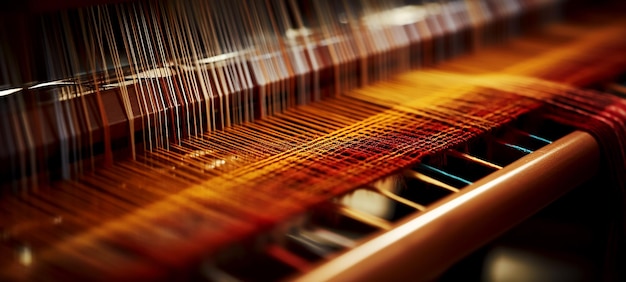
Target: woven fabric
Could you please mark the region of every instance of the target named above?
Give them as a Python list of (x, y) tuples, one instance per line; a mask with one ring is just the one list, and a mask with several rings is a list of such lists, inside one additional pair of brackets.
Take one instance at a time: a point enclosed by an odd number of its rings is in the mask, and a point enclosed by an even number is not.
[[(4, 226), (12, 226), (10, 231), (37, 251), (36, 263), (26, 271), (8, 258), (0, 258), (1, 272), (9, 276), (44, 280), (49, 275), (62, 278), (67, 274), (101, 279), (161, 277), (241, 239), (248, 238), (331, 198), (418, 162), (425, 156), (439, 152), (502, 126), (531, 111), (540, 111), (549, 118), (591, 132), (602, 146), (607, 177), (612, 178), (617, 206), (623, 202), (624, 152), (626, 109), (623, 100), (607, 94), (573, 87), (613, 75), (626, 65), (626, 58), (605, 56), (605, 52), (621, 54), (626, 48), (623, 24), (596, 31), (573, 45), (559, 46), (557, 51), (543, 53), (517, 64), (515, 52), (509, 57), (485, 53), (500, 62), (483, 64), (484, 55), (469, 65), (443, 64), (440, 69), (449, 71), (418, 71), (405, 74), (319, 102), (293, 108), (262, 120), (186, 138), (138, 155), (136, 161), (121, 161), (110, 167), (86, 173), (77, 180), (57, 182), (30, 197), (2, 199)], [(63, 214), (62, 224), (49, 224), (48, 214)]]
[[(396, 80), (349, 93), (344, 97), (309, 106), (301, 107), (256, 124), (245, 125), (172, 145), (171, 150), (158, 150), (142, 156), (138, 161), (143, 167), (137, 171), (136, 162), (119, 164), (108, 170), (102, 170), (79, 181), (87, 182), (99, 177), (113, 179), (116, 174), (127, 175), (120, 179), (127, 197), (136, 205), (147, 204), (142, 209), (61, 242), (39, 256), (46, 273), (72, 265), (81, 265), (79, 272), (85, 275), (102, 272), (123, 276), (146, 275), (141, 269), (155, 270), (133, 260), (129, 253), (145, 254), (153, 264), (178, 267), (231, 243), (248, 237), (321, 203), (334, 195), (338, 195), (418, 162), (424, 156), (447, 149), (505, 124), (530, 111), (540, 110), (553, 119), (591, 131), (604, 148), (605, 160), (612, 169), (612, 178), (622, 187), (625, 163), (620, 140), (626, 140), (626, 105), (623, 100), (610, 95), (531, 78), (504, 75), (468, 76), (438, 72), (400, 75)], [(89, 218), (88, 214), (99, 212), (90, 206), (76, 218), (66, 217), (66, 225), (80, 225), (99, 220), (97, 216)], [(57, 195), (65, 193), (72, 187), (58, 187)], [(394, 100), (392, 95), (382, 95), (391, 88), (398, 98)], [(93, 252), (99, 253), (99, 258), (84, 260)], [(165, 191), (179, 190), (172, 195), (164, 196)], [(123, 170), (135, 170), (133, 174), (119, 172)], [(115, 180), (109, 180), (104, 185), (115, 184)], [(292, 133), (287, 139), (283, 130)], [(428, 89), (422, 95), (418, 89)], [(106, 269), (118, 269), (113, 274)], [(151, 199), (163, 198), (150, 204)]]

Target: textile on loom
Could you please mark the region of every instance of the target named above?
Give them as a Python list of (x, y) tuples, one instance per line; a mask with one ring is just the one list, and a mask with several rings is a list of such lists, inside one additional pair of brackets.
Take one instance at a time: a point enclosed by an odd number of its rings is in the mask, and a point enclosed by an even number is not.
[[(173, 145), (169, 151), (156, 150), (138, 159), (146, 168), (138, 172), (143, 179), (125, 179), (125, 189), (135, 189), (144, 193), (158, 193), (156, 187), (176, 184), (180, 177), (190, 178), (196, 183), (145, 208), (103, 225), (68, 241), (41, 257), (52, 265), (59, 263), (86, 263), (76, 259), (96, 249), (105, 259), (89, 262), (83, 271), (104, 270), (107, 266), (100, 263), (120, 264), (120, 257), (105, 243), (111, 241), (150, 255), (172, 265), (182, 265), (196, 256), (248, 236), (317, 204), (331, 196), (346, 192), (355, 185), (367, 184), (400, 168), (418, 162), (422, 157), (454, 146), (501, 126), (530, 111), (544, 111), (545, 115), (557, 121), (591, 132), (602, 144), (608, 177), (614, 180), (616, 197), (621, 203), (624, 171), (623, 147), (620, 142), (626, 134), (624, 121), (626, 105), (623, 100), (612, 95), (533, 78), (507, 75), (493, 75), (473, 76), (427, 71), (399, 76), (393, 80), (350, 93), (340, 99), (355, 105), (361, 104), (369, 111), (356, 120), (353, 112), (338, 111), (322, 103), (296, 109), (301, 113), (306, 113), (327, 126), (281, 143), (261, 143), (246, 147), (248, 155), (240, 155), (219, 169), (223, 172), (205, 181), (194, 178), (193, 173), (206, 165), (208, 157), (200, 152), (210, 150), (211, 154), (228, 154), (234, 147), (219, 145), (213, 140), (234, 140), (253, 131), (258, 141), (275, 139), (277, 132), (255, 132), (255, 125), (247, 125), (215, 133), (200, 143), (194, 151)], [(132, 168), (123, 162), (98, 174), (105, 175), (119, 173), (126, 177), (119, 169)], [(397, 97), (377, 95), (395, 84)], [(291, 118), (289, 112), (261, 122), (270, 124), (276, 120)], [(427, 94), (411, 95), (416, 89), (428, 89)], [(145, 176), (159, 174), (162, 178), (156, 182)], [(176, 233), (164, 233), (156, 226), (164, 227)], [(373, 95), (367, 102), (360, 100), (364, 94)], [(122, 264), (136, 271), (141, 268), (131, 264)], [(198, 249), (198, 242), (205, 244)], [(374, 97), (384, 99), (377, 102)]]
[[(531, 111), (537, 111), (554, 120), (592, 133), (603, 148), (606, 177), (612, 181), (617, 206), (623, 206), (623, 190), (626, 165), (623, 142), (626, 138), (626, 103), (620, 98), (596, 91), (576, 88), (600, 77), (612, 75), (626, 64), (626, 58), (605, 56), (606, 53), (618, 54), (626, 49), (624, 29), (615, 25), (590, 35), (587, 39), (519, 64), (487, 66), (460, 63), (456, 61), (441, 66), (440, 70), (416, 71), (397, 75), (375, 84), (348, 91), (336, 97), (292, 108), (270, 117), (208, 133), (203, 137), (192, 136), (135, 156), (136, 160), (123, 160), (93, 172), (86, 172), (76, 181), (57, 181), (41, 189), (49, 193), (41, 197), (62, 198), (63, 193), (81, 185), (81, 181), (97, 187), (108, 186), (121, 188), (117, 193), (131, 195), (130, 203), (101, 202), (98, 207), (72, 200), (73, 208), (83, 209), (80, 217), (65, 216), (65, 226), (75, 227), (76, 236), (58, 239), (57, 244), (39, 254), (41, 273), (61, 273), (70, 265), (86, 276), (116, 268), (120, 271), (111, 275), (125, 278), (158, 275), (153, 268), (138, 264), (113, 244), (153, 257), (160, 264), (178, 267), (239, 240), (247, 238), (326, 200), (418, 162), (424, 157), (458, 145), (502, 126)], [(18, 277), (24, 275), (9, 265), (0, 271)], [(623, 210), (616, 210), (616, 217), (623, 221)], [(35, 242), (52, 240), (35, 236), (31, 240)], [(625, 224), (618, 222), (616, 226), (622, 235)], [(17, 211), (12, 219), (18, 222), (23, 216)], [(10, 206), (16, 199), (2, 199)], [(94, 226), (83, 232), (84, 225)], [(88, 259), (93, 252), (100, 256)]]

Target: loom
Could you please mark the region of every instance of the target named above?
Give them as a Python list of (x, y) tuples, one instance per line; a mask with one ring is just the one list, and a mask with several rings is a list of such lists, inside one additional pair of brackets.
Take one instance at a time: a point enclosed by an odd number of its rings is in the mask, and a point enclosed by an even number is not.
[(80, 280), (336, 281), (455, 280), (583, 280), (623, 278), (624, 246), (624, 161), (625, 119), (626, 21), (620, 17), (624, 4), (568, 0), (410, 0), (318, 1), (296, 0), (239, 1), (165, 0), (5, 1), (0, 13), (0, 280)]

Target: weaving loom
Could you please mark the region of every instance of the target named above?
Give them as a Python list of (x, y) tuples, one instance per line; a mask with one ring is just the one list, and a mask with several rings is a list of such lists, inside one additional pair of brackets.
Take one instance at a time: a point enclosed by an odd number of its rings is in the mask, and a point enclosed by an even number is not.
[(342, 1), (271, 0), (263, 1), (60, 1), (29, 0), (4, 2), (0, 16), (0, 280), (204, 280), (227, 281), (268, 280), (333, 281), (429, 280), (465, 276), (461, 268), (506, 232), (549, 205), (581, 197), (598, 206), (599, 225), (594, 225), (589, 270), (575, 278), (619, 279), (624, 252), (624, 141), (626, 137), (626, 85), (622, 75), (626, 70), (626, 20), (619, 16), (626, 7), (621, 3), (596, 5), (582, 1), (536, 0)]

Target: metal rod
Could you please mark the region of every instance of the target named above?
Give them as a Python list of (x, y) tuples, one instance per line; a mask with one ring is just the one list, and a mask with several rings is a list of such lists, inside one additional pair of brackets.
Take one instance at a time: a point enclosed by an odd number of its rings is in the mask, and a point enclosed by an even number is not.
[(495, 139), (495, 143), (496, 142), (505, 146), (511, 148), (515, 150), (523, 153), (527, 155), (532, 153), (534, 151), (527, 148), (523, 147), (519, 145), (512, 144), (505, 141), (499, 139)]
[(404, 173), (405, 176), (413, 178), (424, 182), (453, 192), (456, 193), (460, 191), (460, 190), (445, 183), (433, 178), (413, 170), (406, 170)]
[(290, 266), (294, 268), (303, 273), (308, 271), (312, 267), (310, 263), (304, 259), (289, 251), (280, 246), (274, 244), (270, 244), (265, 248), (265, 252), (269, 255)]
[(429, 165), (423, 164), (421, 164), (418, 166), (429, 171), (443, 176), (463, 183), (466, 185), (469, 185), (473, 183), (461, 177), (437, 168)]
[(367, 189), (373, 190), (389, 198), (390, 199), (405, 205), (413, 208), (417, 210), (422, 211), (426, 209), (424, 206), (409, 200), (394, 193), (388, 190), (382, 189), (376, 187), (368, 186)]
[(340, 205), (338, 211), (341, 214), (348, 217), (369, 225), (383, 230), (387, 230), (391, 229), (392, 225), (389, 221), (366, 213), (361, 212), (357, 210), (346, 207), (347, 206)]
[(492, 163), (474, 156), (451, 149), (447, 151), (449, 155), (466, 160), (473, 162), (486, 167), (491, 168), (495, 170), (499, 170), (503, 167), (493, 163)]
[(518, 134), (528, 137), (546, 144), (551, 144), (552, 142), (552, 141), (542, 137), (535, 135), (523, 130), (516, 128), (510, 128), (510, 130)]

